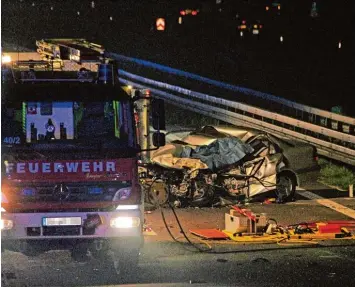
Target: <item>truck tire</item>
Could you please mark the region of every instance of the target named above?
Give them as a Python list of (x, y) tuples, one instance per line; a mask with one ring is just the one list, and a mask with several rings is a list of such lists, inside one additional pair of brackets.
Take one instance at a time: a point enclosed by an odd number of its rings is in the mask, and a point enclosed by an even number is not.
[(129, 279), (130, 276), (135, 274), (135, 277), (138, 268), (139, 256), (139, 249), (130, 249), (132, 250), (117, 251), (113, 251), (111, 256), (112, 258), (112, 266), (114, 270), (114, 271), (121, 280)]
[(71, 256), (74, 261), (79, 262), (85, 262), (89, 261), (88, 250), (88, 245), (85, 243), (79, 243), (74, 246), (71, 252)]
[(38, 243), (30, 243), (26, 241), (24, 241), (20, 243), (19, 247), (19, 251), (23, 254), (28, 257), (36, 257), (42, 254), (44, 251)]

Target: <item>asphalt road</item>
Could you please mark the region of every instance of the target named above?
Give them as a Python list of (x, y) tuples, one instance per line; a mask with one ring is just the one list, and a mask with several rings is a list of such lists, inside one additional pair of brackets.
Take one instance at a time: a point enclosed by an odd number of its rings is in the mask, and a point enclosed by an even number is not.
[(188, 286), (190, 282), (199, 286), (226, 286), (334, 286), (340, 284), (344, 286), (353, 286), (355, 282), (353, 270), (355, 259), (355, 246), (327, 246), (315, 247), (311, 246), (299, 247), (277, 247), (268, 245), (260, 246), (219, 247), (220, 251), (234, 251), (234, 253), (220, 254), (207, 254), (188, 251), (176, 243), (148, 243), (142, 251), (138, 272), (123, 282), (95, 262), (79, 263), (72, 262), (68, 253), (63, 251), (47, 253), (33, 260), (19, 254), (7, 252), (2, 256), (2, 272), (9, 278), (10, 286), (103, 286), (121, 284), (130, 284), (134, 285), (151, 283), (153, 287), (160, 283), (162, 287), (172, 282), (172, 286), (180, 286), (178, 283), (185, 283), (181, 286)]
[[(145, 237), (145, 245), (142, 249), (138, 272), (122, 280), (101, 264), (93, 259), (85, 263), (73, 262), (68, 251), (53, 251), (31, 259), (18, 253), (4, 251), (1, 265), (3, 277), (8, 279), (8, 284), (2, 286), (109, 286), (123, 283), (133, 285), (150, 283), (154, 286), (185, 286), (191, 282), (198, 286), (334, 286), (338, 284), (342, 286), (353, 286), (355, 282), (353, 268), (355, 261), (355, 241), (319, 241), (318, 244), (294, 245), (281, 246), (274, 244), (243, 245), (228, 242), (218, 243), (214, 241), (210, 243), (216, 255), (197, 252), (185, 243), (176, 243), (170, 238), (162, 221), (159, 210), (146, 213), (146, 225), (154, 231)], [(345, 215), (322, 205), (315, 199), (304, 198), (300, 192), (295, 202), (284, 204), (265, 204), (261, 201), (248, 204), (248, 208), (257, 213), (265, 212), (269, 217), (277, 219), (279, 224), (283, 225), (306, 221), (337, 220), (352, 219)], [(230, 208), (223, 208), (189, 208), (176, 210), (183, 227), (192, 241), (200, 244), (201, 248), (207, 248), (188, 232), (191, 228), (224, 228), (224, 213), (228, 212)], [(320, 184), (308, 183), (309, 190), (313, 193), (326, 197), (350, 209), (355, 209), (355, 199), (345, 198), (346, 194), (325, 187)], [(182, 235), (170, 210), (164, 210), (168, 225), (174, 237), (183, 242)]]

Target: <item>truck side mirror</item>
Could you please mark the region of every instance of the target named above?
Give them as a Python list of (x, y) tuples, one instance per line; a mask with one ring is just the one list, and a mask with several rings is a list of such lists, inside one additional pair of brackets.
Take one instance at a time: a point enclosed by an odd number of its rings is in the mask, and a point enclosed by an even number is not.
[(152, 125), (155, 130), (164, 130), (166, 129), (165, 120), (165, 110), (164, 101), (160, 99), (152, 99), (151, 105), (152, 115)]
[(165, 134), (163, 133), (158, 132), (154, 132), (152, 137), (153, 143), (154, 146), (157, 147), (165, 146), (166, 142), (165, 138)]

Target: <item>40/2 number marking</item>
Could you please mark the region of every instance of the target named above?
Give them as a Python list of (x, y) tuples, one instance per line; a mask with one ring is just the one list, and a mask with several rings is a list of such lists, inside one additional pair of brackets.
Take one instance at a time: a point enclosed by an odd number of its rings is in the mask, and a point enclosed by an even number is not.
[(6, 137), (3, 139), (3, 143), (10, 144), (20, 144), (20, 137)]

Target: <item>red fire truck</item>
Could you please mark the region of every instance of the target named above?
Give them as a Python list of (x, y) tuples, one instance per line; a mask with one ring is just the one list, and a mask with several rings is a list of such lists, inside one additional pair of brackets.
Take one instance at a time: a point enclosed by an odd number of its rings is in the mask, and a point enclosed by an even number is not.
[[(137, 140), (134, 113), (135, 101), (140, 101), (139, 97), (131, 98), (117, 82), (117, 63), (105, 57), (106, 53), (103, 47), (81, 40), (53, 39), (37, 41), (38, 51), (43, 59), (6, 63), (2, 67), (2, 174), (1, 197), (1, 232), (2, 248), (32, 256), (54, 249), (69, 249), (74, 260), (87, 260), (92, 256), (111, 264), (117, 272), (123, 275), (133, 270), (138, 261), (139, 250), (143, 242), (142, 230), (143, 220), (143, 198), (138, 176), (138, 156), (143, 151)], [(154, 100), (152, 107), (152, 117), (156, 125), (164, 127), (164, 106), (162, 100)], [(165, 144), (164, 134), (158, 131), (153, 134), (153, 144), (157, 147)]]

